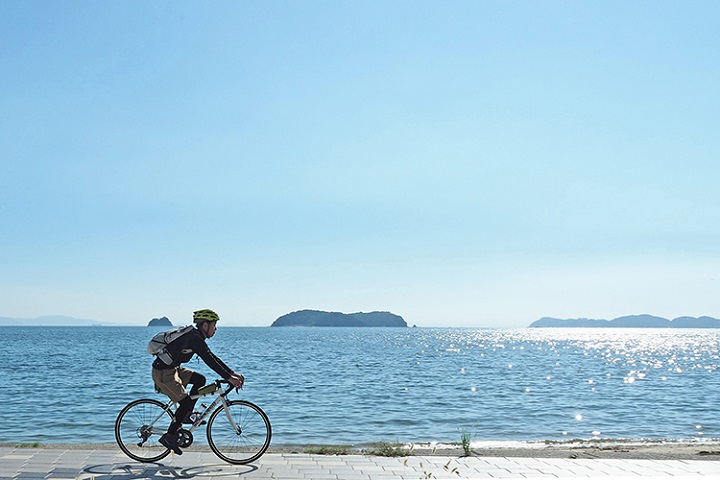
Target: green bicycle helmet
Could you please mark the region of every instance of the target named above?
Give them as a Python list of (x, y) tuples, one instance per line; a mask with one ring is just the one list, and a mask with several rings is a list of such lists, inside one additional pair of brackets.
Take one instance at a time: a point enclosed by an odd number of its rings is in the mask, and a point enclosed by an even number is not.
[(217, 313), (212, 310), (208, 309), (204, 309), (193, 312), (193, 322), (196, 324), (204, 322), (215, 322), (219, 321), (219, 317)]

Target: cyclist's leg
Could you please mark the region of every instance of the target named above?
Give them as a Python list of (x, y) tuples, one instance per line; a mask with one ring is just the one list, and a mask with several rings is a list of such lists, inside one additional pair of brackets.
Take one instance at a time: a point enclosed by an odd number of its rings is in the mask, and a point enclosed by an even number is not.
[(177, 445), (177, 433), (182, 425), (182, 420), (192, 411), (195, 402), (189, 397), (186, 391), (177, 369), (168, 369), (162, 370), (153, 368), (153, 379), (160, 391), (169, 397), (179, 405), (175, 413), (174, 419), (168, 428), (167, 433), (160, 440), (161, 443), (174, 451), (178, 454), (183, 454)]
[(153, 367), (152, 376), (156, 386), (160, 392), (168, 396), (173, 402), (178, 403), (187, 395), (184, 385), (176, 369), (173, 368), (160, 370)]
[[(206, 379), (204, 376), (190, 369), (181, 366), (177, 368), (177, 376), (184, 387), (188, 387), (189, 383), (193, 385), (188, 395), (196, 395), (201, 387), (205, 385)], [(186, 402), (192, 401), (190, 409), (185, 416), (180, 416), (178, 413), (178, 417), (184, 420), (191, 414), (198, 399), (194, 400), (187, 400)], [(179, 408), (177, 412), (180, 412)]]
[(178, 375), (185, 386), (192, 384), (189, 394), (192, 395), (197, 395), (200, 388), (206, 384), (206, 377), (199, 373), (183, 367), (178, 367)]
[(195, 407), (196, 400), (191, 399), (189, 395), (186, 395), (179, 403), (178, 407), (175, 413), (175, 417), (173, 421), (170, 425), (168, 429), (168, 433), (172, 435), (176, 435), (178, 430), (181, 428), (183, 422), (193, 411), (194, 405)]

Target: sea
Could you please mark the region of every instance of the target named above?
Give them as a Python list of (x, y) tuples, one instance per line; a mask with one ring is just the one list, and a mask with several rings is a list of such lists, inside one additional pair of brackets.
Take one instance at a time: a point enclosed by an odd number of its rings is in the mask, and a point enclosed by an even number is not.
[[(434, 445), (460, 442), (463, 436), (469, 437), (473, 446), (541, 445), (592, 442), (621, 443), (720, 443), (720, 329), (679, 329), (557, 328), (535, 329), (221, 327), (208, 344), (228, 365), (246, 376), (245, 388), (233, 397), (252, 401), (265, 410), (272, 422), (274, 445), (328, 444), (357, 445), (384, 442)], [(0, 443), (114, 443), (114, 421), (124, 405), (137, 398), (165, 398), (154, 391), (151, 375), (152, 357), (144, 350), (150, 337), (162, 329), (151, 327), (29, 327), (3, 326), (0, 359), (3, 371), (0, 393)], [(217, 376), (196, 357), (186, 365), (213, 380)], [(196, 441), (203, 441), (204, 432), (196, 432)]]

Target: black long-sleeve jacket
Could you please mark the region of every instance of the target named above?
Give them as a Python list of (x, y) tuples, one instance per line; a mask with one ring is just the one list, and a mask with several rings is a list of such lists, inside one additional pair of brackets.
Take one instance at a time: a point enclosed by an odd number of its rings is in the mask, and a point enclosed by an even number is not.
[(157, 357), (153, 363), (153, 368), (161, 369), (172, 369), (177, 367), (181, 364), (190, 361), (195, 353), (213, 370), (224, 379), (227, 380), (234, 372), (218, 357), (209, 349), (204, 336), (196, 327), (173, 341), (166, 347), (173, 360), (169, 366)]

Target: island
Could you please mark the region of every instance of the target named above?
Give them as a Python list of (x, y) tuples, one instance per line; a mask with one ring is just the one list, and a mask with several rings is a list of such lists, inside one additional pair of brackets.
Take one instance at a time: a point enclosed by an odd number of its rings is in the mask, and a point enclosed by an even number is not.
[(337, 312), (329, 312), (314, 310), (300, 310), (281, 316), (272, 323), (271, 327), (401, 327), (406, 328), (407, 324), (401, 316), (388, 312), (380, 312), (378, 311), (366, 313), (361, 312), (348, 314)]
[(676, 318), (672, 320), (661, 317), (645, 314), (640, 315), (632, 315), (620, 317), (611, 320), (599, 319), (578, 318), (568, 319), (561, 319), (549, 317), (544, 317), (530, 324), (529, 328), (547, 328), (566, 327), (575, 328), (579, 327), (584, 328), (658, 328), (720, 328), (720, 320), (709, 316), (694, 317), (686, 316)]
[(172, 327), (173, 325), (169, 319), (164, 316), (160, 318), (153, 318), (148, 324), (149, 327)]

